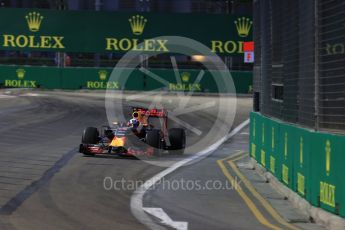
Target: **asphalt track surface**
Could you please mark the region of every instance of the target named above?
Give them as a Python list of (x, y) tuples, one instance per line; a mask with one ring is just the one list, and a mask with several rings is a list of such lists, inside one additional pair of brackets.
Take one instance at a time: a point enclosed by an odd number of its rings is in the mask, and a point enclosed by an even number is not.
[[(104, 177), (111, 177), (115, 182), (124, 179), (128, 181), (144, 181), (156, 174), (164, 169), (141, 160), (113, 156), (91, 157), (85, 157), (77, 152), (77, 147), (80, 141), (82, 130), (88, 126), (99, 126), (107, 123), (104, 105), (104, 99), (101, 94), (93, 93), (35, 92), (27, 92), (15, 93), (12, 97), (0, 97), (0, 229), (33, 229), (37, 230), (44, 229), (147, 229), (132, 215), (129, 204), (133, 189), (108, 190), (104, 188)], [(237, 207), (225, 206), (223, 200), (217, 200), (217, 193), (194, 196), (191, 192), (186, 196), (180, 196), (176, 193), (168, 197), (168, 201), (163, 198), (170, 193), (155, 191), (147, 195), (146, 203), (170, 207), (173, 213), (178, 213), (184, 220), (188, 220), (188, 214), (194, 223), (204, 223), (193, 225), (189, 229), (228, 229), (229, 220), (239, 220), (238, 224), (243, 224), (248, 227), (242, 229), (263, 229), (254, 221), (250, 224), (247, 219), (250, 214), (246, 206), (238, 201), (234, 203)], [(185, 168), (187, 178), (196, 177), (222, 177), (221, 173), (214, 163), (206, 159)], [(207, 111), (185, 115), (185, 120), (196, 124), (201, 131), (207, 131), (212, 122), (212, 109)], [(251, 109), (251, 98), (239, 98), (234, 126), (246, 120)], [(220, 205), (218, 213), (207, 211), (208, 207), (200, 207), (198, 199), (204, 200), (213, 207)], [(196, 97), (189, 103), (196, 104), (214, 100), (212, 97)], [(195, 141), (198, 137), (187, 131), (187, 141)], [(182, 169), (173, 176), (178, 177), (184, 176)], [(231, 217), (227, 216), (226, 212), (229, 207), (233, 212)], [(155, 201), (155, 192), (161, 203)], [(189, 205), (193, 210), (186, 209), (185, 205)], [(205, 215), (209, 215), (209, 219), (205, 222)], [(128, 106), (126, 113), (130, 113)]]

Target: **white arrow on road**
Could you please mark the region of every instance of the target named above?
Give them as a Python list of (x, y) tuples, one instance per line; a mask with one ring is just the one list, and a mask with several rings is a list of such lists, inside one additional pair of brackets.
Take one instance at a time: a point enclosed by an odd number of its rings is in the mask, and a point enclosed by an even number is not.
[(177, 221), (173, 221), (163, 210), (162, 208), (146, 208), (142, 207), (144, 211), (161, 220), (161, 223), (169, 226), (178, 230), (187, 230), (188, 228), (188, 223), (186, 222)]

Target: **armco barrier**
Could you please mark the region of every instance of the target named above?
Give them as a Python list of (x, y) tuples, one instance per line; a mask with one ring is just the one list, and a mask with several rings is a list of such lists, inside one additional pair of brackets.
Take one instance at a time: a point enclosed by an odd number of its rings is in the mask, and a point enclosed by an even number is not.
[(267, 131), (267, 125), (266, 118), (263, 117), (259, 119), (260, 121), (260, 125), (258, 131), (260, 134), (260, 138), (259, 143), (260, 141), (260, 146), (261, 146), (258, 158), (259, 158), (259, 162), (262, 166), (266, 167), (268, 165), (266, 164), (267, 162), (266, 158), (267, 154)]
[(280, 152), (281, 166), (281, 181), (290, 188), (292, 189), (294, 182), (294, 171), (293, 162), (295, 153), (294, 151), (296, 143), (297, 143), (296, 138), (298, 131), (295, 127), (289, 125), (281, 124), (280, 127), (280, 133), (279, 137), (281, 141), (281, 145), (282, 149)]
[(340, 136), (318, 133), (313, 138), (312, 150), (313, 156), (312, 154), (313, 159), (311, 162), (311, 169), (313, 176), (311, 179), (311, 201), (313, 205), (319, 206), (324, 209), (338, 214), (341, 210), (344, 214), (345, 203), (341, 203), (344, 199), (345, 194), (344, 185), (344, 165), (343, 157), (345, 148), (344, 145), (345, 138)]
[(269, 120), (269, 124), (270, 124), (269, 128), (270, 134), (270, 148), (271, 150), (269, 156), (269, 171), (278, 178), (281, 178), (281, 167), (282, 163), (281, 154), (281, 139), (279, 138), (280, 132), (280, 126), (275, 122), (271, 120)]
[(256, 161), (260, 162), (259, 157), (259, 152), (261, 152), (261, 141), (259, 141), (260, 139), (260, 132), (258, 132), (258, 127), (260, 127), (261, 123), (261, 116), (260, 116), (256, 113), (251, 113), (250, 116), (250, 122), (251, 120), (250, 127), (250, 154), (252, 158), (256, 159)]
[(250, 154), (258, 163), (262, 165), (288, 187), (293, 190), (313, 205), (338, 215), (345, 217), (345, 181), (344, 177), (345, 147), (345, 136), (341, 135), (335, 135), (308, 130), (265, 117), (258, 113), (250, 113)]
[(293, 186), (293, 190), (306, 199), (310, 201), (311, 193), (310, 189), (311, 187), (310, 175), (311, 167), (311, 136), (308, 130), (299, 129), (295, 128), (296, 130), (296, 134), (293, 148), (292, 152), (294, 153), (293, 161), (294, 177)]
[(257, 114), (255, 113), (251, 113), (250, 116), (249, 137), (249, 154), (252, 158), (256, 159), (256, 125), (256, 120)]
[[(340, 198), (340, 203), (344, 205), (345, 203), (345, 194), (344, 196), (345, 190), (345, 183), (344, 176), (343, 176), (341, 180), (339, 181), (341, 181), (341, 185), (340, 186), (342, 187), (340, 187), (343, 195)], [(339, 211), (341, 216), (345, 217), (345, 207), (341, 206)], [(341, 153), (341, 158), (340, 162), (345, 162), (345, 156), (344, 151), (342, 155)], [(344, 170), (343, 169), (342, 175), (344, 175), (344, 174)], [(344, 146), (343, 144), (343, 148), (344, 150)], [(339, 162), (338, 164), (340, 164)]]
[(56, 68), (43, 68), (27, 67), (23, 68), (15, 66), (0, 66), (0, 84), (4, 87), (12, 87), (16, 88), (17, 87), (32, 88), (43, 87), (48, 89), (52, 89), (57, 87), (61, 85), (61, 77), (60, 70)]
[[(133, 71), (129, 69), (122, 69), (124, 73), (128, 73), (128, 78), (125, 82), (121, 79), (118, 81), (108, 81), (113, 69), (111, 68), (66, 68), (22, 66), (10, 66), (0, 65), (0, 86), (7, 87), (35, 88), (37, 87), (49, 89), (104, 89), (108, 88), (113, 89), (120, 89), (142, 91), (148, 91), (157, 89), (161, 89), (169, 91), (183, 91), (206, 92), (217, 93), (219, 88), (211, 74), (216, 77), (223, 77), (219, 72), (214, 72), (206, 71), (200, 82), (195, 82), (200, 71), (194, 69), (178, 70), (181, 77), (181, 81), (177, 82), (174, 71), (170, 69), (150, 69), (151, 72), (161, 77), (170, 84), (166, 86), (158, 81), (137, 69)], [(236, 89), (236, 93), (246, 94), (251, 93), (252, 85), (252, 72), (231, 72), (234, 83)], [(227, 93), (233, 93), (226, 90)], [(224, 90), (219, 91), (224, 92)]]

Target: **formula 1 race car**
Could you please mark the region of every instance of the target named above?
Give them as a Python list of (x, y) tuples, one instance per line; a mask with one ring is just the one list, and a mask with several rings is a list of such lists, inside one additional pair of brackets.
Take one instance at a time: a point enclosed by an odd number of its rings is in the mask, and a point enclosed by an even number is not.
[[(103, 126), (100, 131), (94, 127), (88, 127), (83, 131), (82, 142), (79, 147), (79, 152), (91, 156), (98, 154), (114, 154), (132, 156), (146, 155), (147, 156), (160, 156), (165, 149), (172, 153), (183, 154), (184, 152), (186, 141), (186, 134), (184, 129), (178, 128), (172, 128), (168, 130), (168, 112), (164, 109), (148, 109), (134, 107), (136, 108), (132, 108), (132, 119), (128, 122), (114, 122), (112, 127), (108, 126)], [(155, 128), (154, 123), (158, 124), (159, 128)]]

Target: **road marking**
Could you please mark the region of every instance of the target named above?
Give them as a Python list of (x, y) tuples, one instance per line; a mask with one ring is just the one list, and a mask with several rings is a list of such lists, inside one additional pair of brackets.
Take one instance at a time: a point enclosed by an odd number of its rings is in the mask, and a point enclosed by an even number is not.
[(161, 223), (169, 226), (174, 228), (178, 230), (187, 230), (188, 228), (188, 222), (174, 221), (164, 212), (162, 208), (143, 208), (143, 210), (152, 215), (156, 217), (161, 220)]
[[(32, 93), (24, 93), (26, 94), (19, 95), (20, 97), (33, 97), (48, 96), (44, 94)], [(18, 97), (19, 96), (18, 95), (0, 94), (0, 99), (16, 98)]]
[[(286, 227), (292, 230), (298, 230), (300, 229), (296, 227), (289, 223), (284, 220), (268, 202), (266, 199), (259, 194), (247, 178), (240, 172), (235, 163), (235, 161), (240, 159), (233, 159), (235, 160), (231, 160), (227, 161), (230, 166), (232, 169), (237, 175), (241, 180), (247, 188), (253, 195), (264, 207), (268, 212), (277, 222)], [(246, 156), (245, 154), (243, 157)]]
[(14, 98), (17, 96), (3, 94), (0, 94), (0, 99), (6, 99), (10, 98)]
[(157, 174), (148, 180), (143, 184), (132, 194), (130, 204), (131, 211), (138, 221), (146, 226), (151, 229), (165, 229), (165, 228), (157, 224), (145, 213), (143, 205), (143, 199), (144, 195), (149, 189), (151, 187), (159, 181), (164, 177), (173, 172), (184, 165), (193, 161), (202, 159), (206, 157), (212, 153), (221, 145), (226, 141), (231, 138), (239, 132), (245, 127), (249, 125), (249, 119), (248, 119), (242, 123), (226, 136), (221, 139), (206, 149), (187, 158), (175, 163), (175, 164)]
[(32, 93), (27, 93), (20, 96), (25, 96), (23, 97), (27, 96), (34, 97), (46, 96), (48, 96), (44, 94)]
[(227, 159), (219, 159), (221, 160), (217, 160), (217, 162), (223, 173), (230, 182), (235, 189), (254, 215), (259, 222), (263, 225), (270, 229), (276, 230), (280, 230), (282, 229), (270, 223), (262, 214), (254, 203), (242, 189), (240, 185), (234, 186), (236, 185), (236, 181), (226, 168), (226, 167), (223, 162)]
[[(234, 183), (235, 181), (228, 170), (226, 168), (223, 162), (227, 161), (231, 168), (244, 184), (246, 187), (253, 195), (264, 207), (273, 218), (279, 223), (289, 229), (296, 230), (300, 229), (291, 224), (285, 221), (274, 209), (255, 189), (248, 179), (240, 172), (235, 163), (237, 161), (247, 156), (247, 155), (242, 152), (238, 152), (234, 154), (222, 159), (216, 161), (222, 170), (224, 175), (229, 179), (231, 183)], [(259, 221), (261, 223), (268, 227), (272, 229), (282, 229), (276, 226), (275, 226), (268, 222), (268, 221), (262, 214), (258, 209), (254, 203), (240, 187), (238, 187), (237, 193), (244, 193), (239, 195), (243, 198), (249, 208), (250, 208), (254, 215)], [(273, 225), (271, 226), (267, 226), (266, 224)], [(263, 217), (265, 219), (260, 219)]]
[(22, 205), (22, 203), (38, 190), (49, 182), (57, 172), (59, 172), (73, 157), (73, 156), (77, 154), (77, 148), (75, 148), (70, 151), (66, 153), (58, 160), (47, 170), (46, 170), (40, 178), (34, 181), (29, 185), (19, 192), (16, 196), (11, 198), (7, 203), (0, 207), (0, 215), (10, 215), (15, 211), (16, 211), (18, 207)]

